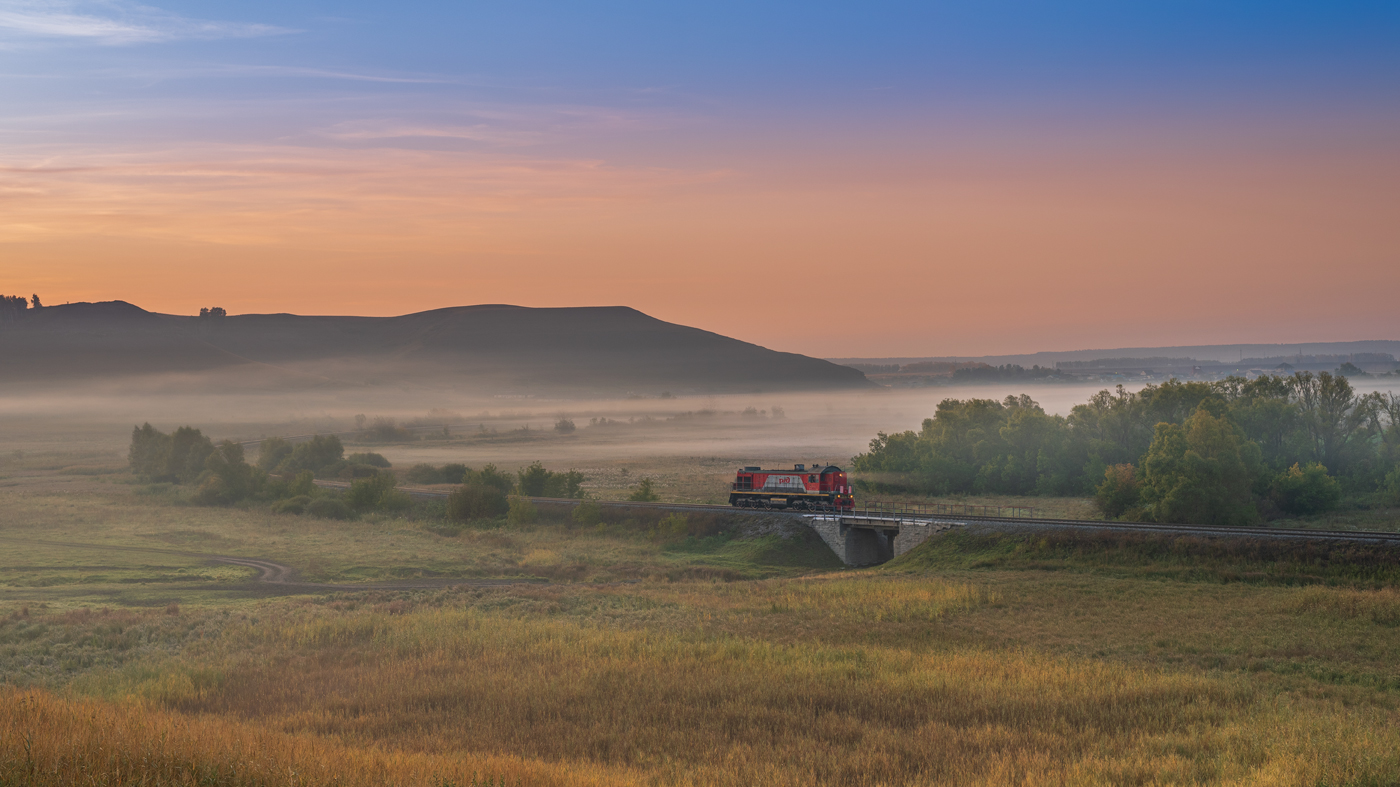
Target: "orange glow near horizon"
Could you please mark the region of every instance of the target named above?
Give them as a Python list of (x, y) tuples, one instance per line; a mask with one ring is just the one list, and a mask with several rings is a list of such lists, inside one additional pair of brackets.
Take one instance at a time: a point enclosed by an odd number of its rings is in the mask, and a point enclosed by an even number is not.
[(200, 145), (156, 151), (139, 147), (12, 153), (0, 165), (0, 293), (39, 293), (47, 303), (123, 299), (155, 311), (187, 314), (217, 304), (233, 312), (389, 315), (481, 302), (541, 306), (628, 305), (657, 317), (780, 349), (827, 357), (971, 355), (1101, 347), (1400, 338), (1392, 297), (1400, 281), (1399, 162), (1384, 149), (1327, 156), (1245, 155), (1229, 150), (1118, 155), (1114, 164), (1066, 151), (1003, 157), (1003, 150), (962, 145), (942, 158), (923, 152), (851, 153), (823, 161), (774, 151), (752, 153), (727, 168), (630, 166), (580, 158), (388, 149)]

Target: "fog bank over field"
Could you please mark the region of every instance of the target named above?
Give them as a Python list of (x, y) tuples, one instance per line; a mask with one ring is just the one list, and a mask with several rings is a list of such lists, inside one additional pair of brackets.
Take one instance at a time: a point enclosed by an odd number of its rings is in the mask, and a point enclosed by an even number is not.
[[(484, 396), (427, 390), (357, 389), (271, 393), (132, 393), (95, 389), (43, 396), (0, 394), (0, 438), (6, 452), (80, 452), (96, 463), (124, 463), (132, 427), (148, 421), (165, 432), (188, 423), (214, 438), (252, 442), (264, 437), (340, 433), (348, 444), (373, 446), (397, 464), (418, 462), (517, 465), (540, 460), (552, 467), (642, 457), (716, 457), (779, 461), (828, 461), (842, 464), (865, 449), (876, 433), (917, 429), (943, 398), (1001, 398), (1027, 393), (1049, 413), (1064, 415), (1104, 387), (1065, 385), (1012, 385), (834, 392), (740, 394), (670, 398), (580, 399)], [(1400, 385), (1371, 386), (1363, 378), (1354, 382), (1359, 391), (1379, 390), (1400, 393)], [(575, 424), (572, 434), (555, 430), (561, 418)], [(375, 426), (391, 430), (375, 436)]]

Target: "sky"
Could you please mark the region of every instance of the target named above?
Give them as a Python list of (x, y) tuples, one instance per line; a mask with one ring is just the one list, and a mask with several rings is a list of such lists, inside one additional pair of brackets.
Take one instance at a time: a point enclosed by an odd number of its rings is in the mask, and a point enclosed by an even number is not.
[(782, 350), (828, 357), (976, 355), (1126, 346), (1400, 339), (1400, 3), (980, 0), (965, 2), (477, 2), (0, 0), (0, 294), (39, 294), (46, 303), (123, 299), (155, 311), (390, 315), (481, 302), (551, 307), (618, 305)]

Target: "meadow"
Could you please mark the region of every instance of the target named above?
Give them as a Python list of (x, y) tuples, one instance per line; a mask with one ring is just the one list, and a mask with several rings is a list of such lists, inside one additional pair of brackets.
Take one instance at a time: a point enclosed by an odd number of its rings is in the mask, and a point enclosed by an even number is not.
[[(848, 570), (802, 541), (771, 533), (680, 538), (612, 513), (598, 527), (580, 527), (559, 516), (521, 527), (447, 528), (429, 519), (373, 514), (350, 523), (273, 513), (265, 509), (189, 506), (175, 490), (136, 482), (108, 457), (36, 450), (0, 466), (0, 675), (0, 784), (357, 785), (458, 785), (1391, 784), (1400, 772), (1400, 570), (1390, 555), (1273, 550), (1245, 543), (961, 530), (877, 569)], [(630, 480), (648, 474), (670, 500), (703, 497), (741, 456), (713, 456), (702, 466), (685, 455), (579, 459), (597, 496), (621, 495)], [(254, 570), (208, 560), (211, 554), (273, 559), (329, 589), (256, 583)], [(439, 585), (398, 590), (355, 584), (405, 580)], [(725, 521), (691, 522), (705, 533), (724, 531)], [(1051, 501), (1070, 513), (1086, 501)]]

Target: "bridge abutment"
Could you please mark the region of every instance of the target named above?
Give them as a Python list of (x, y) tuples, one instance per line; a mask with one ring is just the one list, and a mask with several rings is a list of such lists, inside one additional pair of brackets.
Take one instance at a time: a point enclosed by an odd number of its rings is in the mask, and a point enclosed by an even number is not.
[(855, 567), (874, 565), (886, 562), (906, 553), (928, 539), (932, 534), (948, 529), (952, 523), (920, 522), (893, 519), (885, 520), (835, 516), (806, 517), (809, 524), (845, 565)]

